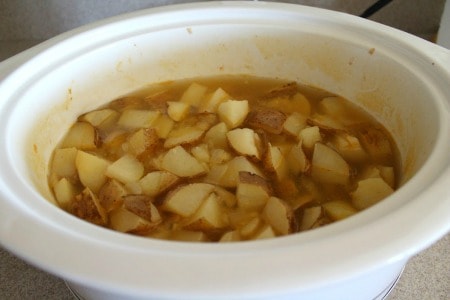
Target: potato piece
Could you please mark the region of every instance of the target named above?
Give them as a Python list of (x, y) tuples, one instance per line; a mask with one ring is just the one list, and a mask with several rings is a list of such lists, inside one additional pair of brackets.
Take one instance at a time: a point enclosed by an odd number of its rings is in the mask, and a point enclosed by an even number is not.
[(347, 161), (356, 163), (361, 162), (367, 159), (367, 155), (365, 151), (361, 145), (358, 139), (354, 136), (344, 132), (339, 132), (334, 135), (332, 139), (332, 143), (337, 151), (341, 154), (343, 158)]
[(240, 241), (241, 239), (239, 232), (236, 230), (232, 231), (230, 231), (223, 234), (219, 241), (220, 242), (233, 242)]
[(394, 188), (396, 184), (395, 175), (395, 171), (393, 167), (389, 166), (384, 166), (380, 165), (376, 167), (379, 169), (380, 175), (387, 184), (393, 188)]
[(251, 158), (261, 159), (261, 141), (257, 133), (255, 133), (252, 129), (246, 128), (238, 128), (227, 132), (227, 138), (229, 143), (234, 150), (241, 155), (249, 156)]
[(189, 103), (168, 101), (167, 104), (168, 105), (167, 112), (168, 116), (173, 120), (178, 122), (182, 120), (189, 114), (190, 110), (190, 105), (188, 104)]
[(185, 229), (195, 231), (206, 231), (206, 232), (225, 227), (229, 224), (224, 213), (224, 209), (221, 204), (219, 197), (212, 191), (202, 202), (202, 203), (198, 209), (192, 216), (184, 227)]
[(188, 217), (194, 214), (203, 202), (214, 190), (215, 186), (211, 184), (203, 183), (194, 183), (181, 186), (170, 192), (168, 194), (164, 200), (163, 206), (162, 206), (164, 210), (169, 211), (184, 217)]
[(213, 148), (222, 149), (227, 149), (228, 147), (228, 142), (226, 134), (227, 134), (228, 130), (228, 129), (227, 125), (223, 122), (222, 122), (215, 125), (208, 130), (205, 135), (204, 140), (212, 150)]
[(322, 139), (319, 128), (320, 127), (314, 126), (310, 127), (307, 127), (301, 130), (299, 134), (299, 138), (302, 142), (302, 147), (310, 151), (314, 148), (314, 146), (316, 143), (321, 141)]
[(229, 100), (220, 104), (217, 110), (220, 120), (226, 124), (229, 129), (235, 128), (241, 125), (244, 121), (249, 111), (249, 105), (247, 100)]
[(127, 194), (126, 190), (123, 185), (114, 179), (110, 179), (102, 186), (98, 194), (99, 201), (102, 206), (108, 213), (118, 208), (122, 205), (123, 201), (123, 197)]
[(190, 154), (181, 146), (176, 146), (165, 153), (162, 159), (161, 165), (163, 169), (172, 173), (180, 177), (192, 177), (200, 175), (206, 173), (206, 168), (194, 157)]
[(297, 196), (289, 201), (290, 205), (294, 211), (306, 205), (307, 204), (311, 203), (314, 199), (313, 195), (309, 194), (311, 193), (307, 193), (305, 194), (297, 195)]
[(298, 144), (293, 146), (290, 150), (288, 154), (286, 159), (288, 167), (292, 174), (297, 175), (300, 173), (304, 173), (308, 171), (310, 168), (310, 162), (306, 156), (303, 150), (302, 146), (302, 142), (301, 140)]
[(181, 97), (179, 101), (183, 103), (184, 103), (197, 107), (203, 100), (207, 91), (207, 87), (200, 84), (194, 82), (187, 88)]
[(217, 195), (224, 204), (227, 207), (231, 208), (235, 206), (237, 202), (237, 199), (234, 193), (232, 193), (223, 188), (222, 188), (219, 186), (215, 186), (214, 193), (218, 194)]
[(303, 214), (302, 220), (300, 226), (300, 230), (307, 230), (313, 228), (313, 227), (319, 220), (322, 215), (322, 208), (319, 206), (313, 206), (315, 207), (306, 208), (304, 209)]
[(250, 221), (240, 228), (239, 233), (244, 237), (248, 238), (253, 235), (260, 229), (263, 224), (263, 222), (259, 217), (255, 217), (250, 220)]
[(273, 146), (269, 143), (266, 151), (265, 156), (263, 161), (264, 167), (267, 171), (272, 172), (276, 175), (277, 180), (280, 181), (287, 177), (288, 171), (288, 166), (286, 160), (281, 152), (280, 147)]
[(152, 223), (141, 217), (137, 215), (125, 208), (122, 207), (115, 210), (110, 213), (110, 227), (115, 230), (120, 232), (136, 234), (140, 235), (144, 235), (148, 234), (153, 230), (154, 230), (157, 224)]
[(236, 192), (237, 204), (240, 209), (249, 210), (260, 210), (266, 205), (267, 201), (272, 194), (272, 192), (269, 183), (263, 178), (257, 175), (247, 172), (239, 172), (239, 178)]
[(146, 195), (127, 195), (123, 197), (123, 207), (132, 212), (142, 218), (154, 224), (159, 224), (162, 220), (158, 210), (152, 203), (152, 198)]
[(108, 161), (95, 155), (79, 150), (78, 149), (76, 157), (75, 163), (80, 181), (84, 186), (89, 188), (92, 192), (97, 193), (100, 189), (102, 185), (106, 182), (107, 178), (105, 173), (107, 169), (111, 163)]
[(123, 183), (126, 183), (138, 181), (143, 175), (144, 171), (144, 165), (134, 157), (128, 154), (126, 154), (107, 167), (105, 174), (107, 176), (115, 179)]
[(53, 189), (58, 205), (65, 210), (68, 210), (72, 201), (76, 194), (76, 192), (75, 188), (71, 182), (65, 178), (62, 178), (57, 182), (53, 188)]
[(51, 173), (56, 175), (59, 178), (65, 177), (68, 178), (72, 178), (76, 177), (77, 173), (77, 169), (75, 164), (75, 160), (77, 155), (78, 150), (73, 147), (69, 148), (59, 148), (55, 149), (52, 159), (51, 169)]
[(210, 159), (210, 155), (209, 151), (208, 146), (207, 144), (201, 144), (192, 148), (191, 151), (192, 154), (198, 161), (206, 163), (209, 163)]
[(226, 186), (226, 182), (227, 184), (229, 179), (225, 178), (228, 168), (228, 164), (218, 164), (216, 165), (212, 165), (204, 179), (204, 182), (217, 185)]
[(107, 224), (108, 216), (105, 210), (100, 204), (98, 199), (95, 195), (89, 188), (85, 188), (82, 193), (76, 195), (71, 203), (70, 211), (74, 215), (82, 219), (97, 225), (101, 225), (102, 226)]
[(211, 166), (221, 164), (223, 164), (231, 160), (233, 157), (230, 153), (222, 149), (212, 149), (210, 153), (210, 157), (209, 162)]
[(152, 126), (155, 121), (157, 120), (161, 113), (155, 110), (147, 110), (130, 109), (123, 111), (117, 123), (120, 126), (129, 129), (147, 128)]
[(334, 150), (320, 143), (316, 143), (314, 149), (312, 160), (311, 175), (314, 179), (320, 182), (325, 183), (340, 184), (344, 185), (348, 182), (350, 174), (350, 168), (346, 161)]
[(106, 108), (107, 109), (102, 109), (89, 112), (82, 116), (81, 120), (89, 123), (95, 127), (102, 129), (105, 129), (110, 127), (116, 122), (119, 117), (120, 114), (116, 111), (112, 109)]
[(179, 182), (179, 177), (169, 172), (165, 171), (154, 171), (149, 173), (139, 180), (139, 184), (141, 185), (142, 191), (144, 194), (149, 196), (154, 197), (158, 195), (167, 191)]
[(229, 161), (226, 165), (227, 165), (226, 171), (223, 175), (220, 180), (219, 185), (226, 187), (236, 187), (238, 182), (239, 172), (248, 172), (259, 176), (264, 178), (264, 174), (259, 170), (257, 166), (251, 163), (248, 159), (243, 156), (238, 156)]
[(69, 130), (69, 131), (64, 138), (61, 144), (61, 148), (69, 148), (74, 147), (80, 150), (91, 150), (96, 149), (99, 142), (96, 129), (89, 123), (85, 122), (75, 122)]
[(304, 116), (309, 116), (311, 113), (311, 105), (309, 101), (304, 95), (300, 93), (296, 93), (291, 99), (292, 106), (293, 106), (291, 110), (289, 111), (294, 111)]
[(294, 112), (288, 116), (283, 124), (283, 131), (291, 136), (296, 137), (298, 137), (301, 130), (305, 128), (307, 124), (306, 125), (307, 118), (304, 116), (296, 112)]
[(260, 129), (266, 132), (275, 134), (279, 134), (283, 131), (283, 126), (286, 120), (286, 115), (278, 110), (265, 108), (265, 109), (260, 108), (250, 111), (245, 122), (248, 127), (255, 129)]
[(359, 139), (364, 148), (371, 157), (375, 160), (382, 163), (389, 160), (393, 154), (391, 146), (390, 141), (387, 136), (382, 129), (378, 128), (366, 128), (359, 133)]
[(327, 115), (315, 114), (314, 115), (309, 118), (308, 117), (307, 123), (312, 126), (316, 126), (323, 130), (333, 131), (331, 132), (341, 131), (345, 130), (345, 128), (341, 123), (330, 116)]
[(152, 127), (156, 132), (159, 138), (164, 139), (166, 139), (173, 128), (175, 123), (171, 118), (166, 115), (162, 114), (153, 122)]
[(157, 134), (155, 129), (151, 128), (142, 128), (129, 136), (128, 141), (129, 149), (131, 153), (136, 156), (144, 155), (148, 155), (152, 153), (157, 147), (159, 142), (159, 138)]
[(277, 237), (272, 227), (268, 225), (265, 225), (253, 238), (253, 240), (265, 239)]
[(348, 203), (344, 201), (338, 200), (334, 201), (331, 201), (327, 202), (322, 205), (324, 209), (326, 214), (333, 220), (336, 221), (344, 219), (356, 213), (357, 213), (357, 211), (353, 206)]
[(292, 208), (288, 204), (282, 200), (276, 197), (271, 196), (268, 200), (266, 205), (263, 211), (264, 216), (267, 221), (273, 229), (282, 235), (286, 235), (292, 232), (293, 228), (292, 229), (292, 224), (294, 221), (294, 216)]
[(194, 144), (200, 141), (204, 134), (206, 130), (193, 126), (188, 127), (181, 127), (173, 130), (168, 134), (167, 138), (164, 143), (164, 148), (171, 148), (179, 145), (190, 144)]
[(218, 106), (223, 102), (227, 100), (230, 100), (232, 98), (221, 88), (217, 88), (216, 90), (205, 98), (200, 105), (199, 110), (199, 112), (203, 112), (216, 113)]
[(393, 189), (381, 178), (367, 178), (369, 179), (360, 180), (356, 189), (351, 195), (353, 205), (360, 210), (367, 208), (377, 203), (381, 200), (387, 197), (393, 193)]

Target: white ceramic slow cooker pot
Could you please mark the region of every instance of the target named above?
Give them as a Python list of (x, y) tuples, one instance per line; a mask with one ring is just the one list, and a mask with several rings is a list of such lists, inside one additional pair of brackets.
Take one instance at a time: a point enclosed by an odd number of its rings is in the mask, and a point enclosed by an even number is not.
[[(450, 52), (418, 38), (385, 26), (345, 14), (296, 5), (258, 2), (214, 2), (156, 8), (114, 18), (63, 34), (1, 64), (0, 103), (0, 239), (2, 246), (34, 265), (65, 279), (80, 296), (87, 299), (381, 299), (409, 258), (443, 236), (450, 229)], [(47, 184), (47, 167), (52, 150), (78, 115), (150, 83), (177, 79), (221, 74), (247, 74), (288, 79), (319, 87), (346, 97), (367, 110), (390, 130), (399, 147), (404, 175), (402, 185), (392, 196), (351, 218), (308, 232), (269, 240), (223, 244), (199, 244), (155, 240), (119, 233), (90, 224), (68, 214), (56, 206)]]

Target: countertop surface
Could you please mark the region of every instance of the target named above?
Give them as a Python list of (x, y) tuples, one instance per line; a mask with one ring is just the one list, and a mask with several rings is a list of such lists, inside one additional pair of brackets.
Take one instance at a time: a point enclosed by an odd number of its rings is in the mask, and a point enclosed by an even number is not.
[[(392, 300), (413, 300), (417, 299), (444, 300), (450, 299), (450, 233), (427, 249), (412, 258), (406, 266), (397, 284), (386, 299)], [(30, 265), (1, 248), (0, 249), (0, 299), (71, 299), (75, 298), (66, 286), (64, 281)], [(20, 40), (22, 41), (0, 42), (0, 62), (5, 59), (17, 53), (30, 47), (39, 42), (34, 40)]]

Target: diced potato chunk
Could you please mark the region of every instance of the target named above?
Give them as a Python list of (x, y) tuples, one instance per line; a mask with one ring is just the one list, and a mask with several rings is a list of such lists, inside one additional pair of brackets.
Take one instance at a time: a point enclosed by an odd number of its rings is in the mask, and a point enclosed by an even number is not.
[(230, 231), (223, 234), (219, 241), (220, 242), (233, 242), (240, 241), (241, 239), (240, 235), (238, 231), (234, 230), (235, 231)]
[(304, 209), (303, 214), (302, 220), (300, 225), (300, 229), (302, 230), (306, 230), (311, 228), (317, 223), (319, 219), (322, 215), (322, 208), (319, 206), (313, 206), (315, 207), (306, 208)]
[(262, 220), (258, 217), (254, 217), (243, 226), (240, 228), (240, 232), (239, 232), (242, 236), (247, 238), (253, 235), (260, 229), (263, 224)]
[(208, 144), (210, 148), (225, 149), (228, 147), (228, 143), (227, 136), (228, 128), (226, 124), (222, 122), (221, 122), (212, 127), (206, 132), (204, 140)]
[(227, 138), (229, 143), (234, 150), (241, 155), (248, 156), (252, 158), (260, 159), (261, 157), (260, 143), (261, 143), (260, 139), (257, 133), (255, 133), (252, 129), (246, 128), (238, 128), (227, 132)]
[(158, 210), (152, 203), (152, 199), (148, 196), (144, 195), (125, 195), (123, 201), (123, 206), (128, 210), (139, 216), (152, 223), (160, 223), (162, 220)]
[(217, 88), (212, 94), (208, 95), (205, 99), (201, 104), (199, 108), (200, 113), (201, 112), (207, 112), (214, 113), (216, 112), (219, 105), (223, 102), (227, 100), (230, 100), (230, 96), (221, 88)]
[(123, 201), (123, 197), (127, 194), (125, 187), (119, 182), (113, 179), (110, 179), (102, 186), (99, 192), (99, 196), (98, 196), (100, 203), (108, 213), (118, 208), (122, 205)]
[(267, 171), (275, 173), (277, 180), (281, 181), (287, 176), (288, 172), (288, 166), (286, 160), (279, 147), (273, 146), (269, 143), (266, 152), (263, 163), (265, 168)]
[(185, 91), (181, 97), (179, 101), (183, 103), (186, 103), (193, 106), (197, 106), (201, 103), (204, 98), (207, 91), (207, 87), (197, 83), (192, 83)]
[(316, 143), (321, 141), (322, 139), (319, 128), (320, 127), (314, 126), (310, 127), (307, 127), (301, 130), (299, 134), (299, 137), (302, 142), (302, 146), (306, 149), (311, 151)]
[(175, 123), (171, 118), (166, 115), (162, 114), (153, 122), (152, 126), (153, 128), (156, 132), (159, 138), (164, 139), (166, 139), (169, 134), (173, 128)]
[(391, 146), (389, 140), (382, 130), (375, 128), (367, 128), (361, 132), (359, 138), (361, 143), (369, 155), (374, 159), (378, 161), (384, 161), (392, 156), (392, 151)]
[(259, 168), (249, 161), (243, 156), (239, 156), (234, 158), (227, 163), (227, 167), (226, 171), (221, 178), (220, 185), (226, 187), (236, 187), (238, 180), (239, 176), (239, 172), (248, 172), (263, 177), (265, 177)]
[(97, 110), (89, 112), (84, 115), (83, 116), (82, 120), (87, 122), (91, 124), (95, 127), (103, 129), (112, 126), (114, 123), (119, 118), (119, 114), (116, 110), (106, 108), (106, 109)]
[(143, 110), (129, 109), (122, 112), (122, 113), (118, 121), (118, 125), (130, 129), (147, 128), (152, 126), (155, 121), (157, 120), (160, 115), (160, 112), (155, 110)]
[(345, 184), (348, 182), (350, 174), (350, 169), (347, 163), (337, 152), (330, 148), (320, 143), (316, 143), (314, 149), (312, 161), (312, 169), (311, 174), (314, 179), (320, 182), (324, 183)]
[(55, 149), (52, 160), (51, 168), (51, 172), (56, 175), (60, 178), (64, 177), (69, 178), (76, 176), (77, 172), (75, 161), (78, 150), (74, 147), (69, 148), (61, 148)]
[(70, 129), (62, 142), (61, 147), (64, 148), (69, 148), (74, 147), (81, 150), (91, 150), (96, 148), (98, 143), (98, 139), (96, 130), (90, 123), (84, 122), (76, 122)]
[(200, 162), (183, 148), (182, 146), (176, 146), (165, 153), (163, 157), (161, 166), (166, 170), (178, 176), (183, 177), (193, 177), (202, 174), (206, 173), (206, 170), (202, 163)]
[(76, 192), (75, 188), (71, 182), (65, 178), (63, 178), (57, 182), (53, 188), (54, 193), (57, 201), (61, 208), (65, 209), (65, 210), (69, 209), (71, 203), (76, 194)]
[(324, 209), (326, 214), (333, 220), (335, 220), (335, 221), (344, 219), (356, 213), (357, 213), (357, 211), (353, 206), (346, 202), (339, 200), (334, 200), (336, 201), (331, 201), (327, 202), (322, 205)]
[(283, 235), (288, 235), (292, 230), (292, 224), (294, 215), (292, 209), (282, 200), (276, 197), (271, 196), (268, 200), (263, 212), (266, 219), (271, 226), (278, 232)]
[(223, 164), (231, 160), (234, 157), (229, 152), (222, 149), (212, 149), (210, 153), (210, 155), (209, 162), (211, 166), (221, 164)]
[(182, 127), (172, 130), (169, 134), (167, 138), (164, 143), (164, 148), (171, 148), (178, 145), (189, 144), (193, 144), (199, 141), (202, 137), (205, 131), (206, 130), (193, 126), (189, 127)]
[(203, 201), (199, 208), (189, 220), (185, 227), (185, 228), (189, 230), (200, 231), (208, 231), (220, 228), (227, 226), (227, 220), (224, 215), (224, 210), (221, 204), (219, 197), (212, 191)]
[(141, 178), (139, 182), (141, 186), (143, 193), (149, 196), (153, 197), (165, 192), (179, 182), (179, 177), (169, 172), (165, 171), (154, 171), (149, 173), (142, 178)]
[(208, 146), (207, 144), (201, 144), (192, 148), (191, 151), (192, 154), (198, 161), (206, 163), (209, 163), (210, 159), (210, 155), (209, 151)]
[(239, 172), (239, 179), (236, 192), (237, 202), (238, 207), (242, 209), (249, 210), (259, 210), (264, 207), (272, 193), (271, 189), (267, 181), (263, 178), (257, 175), (246, 172)]
[(144, 167), (140, 161), (139, 161), (133, 156), (127, 154), (123, 156), (107, 167), (105, 175), (111, 178), (117, 179), (119, 182), (126, 183), (138, 181), (143, 175), (144, 171)]
[(76, 216), (80, 218), (88, 221), (94, 224), (101, 225), (106, 225), (108, 216), (105, 210), (100, 204), (98, 199), (95, 195), (89, 188), (85, 188), (81, 194), (76, 195), (71, 204), (71, 212)]
[(304, 152), (302, 148), (302, 142), (301, 142), (296, 145), (293, 146), (290, 150), (287, 156), (287, 161), (288, 167), (291, 172), (296, 175), (306, 172), (310, 167), (310, 163)]
[(146, 155), (151, 154), (158, 145), (159, 139), (155, 129), (151, 128), (141, 128), (130, 136), (128, 141), (130, 149), (129, 149), (131, 153), (137, 156), (144, 154)]
[(184, 185), (177, 188), (169, 193), (166, 197), (163, 204), (163, 208), (167, 211), (172, 212), (184, 217), (188, 217), (194, 214), (203, 202), (214, 190), (214, 185), (210, 184), (202, 183), (194, 183), (192, 184)]
[(95, 193), (99, 191), (102, 185), (106, 182), (107, 178), (105, 173), (107, 168), (111, 163), (108, 161), (95, 155), (79, 150), (78, 150), (75, 161), (76, 166), (78, 173), (79, 178), (82, 184), (87, 187)]
[(357, 188), (351, 195), (353, 204), (357, 209), (361, 210), (369, 207), (375, 204), (381, 200), (387, 197), (393, 193), (393, 189), (381, 178), (370, 178), (359, 181)]
[(342, 156), (346, 161), (353, 162), (361, 162), (363, 161), (368, 157), (365, 151), (356, 137), (347, 133), (336, 133), (332, 140), (333, 144), (336, 149)]
[(184, 119), (189, 113), (190, 109), (190, 105), (189, 104), (184, 102), (180, 102), (168, 101), (167, 104), (168, 106), (167, 113), (172, 120), (176, 121), (180, 121)]
[(283, 124), (283, 130), (290, 135), (296, 137), (299, 135), (300, 131), (306, 127), (306, 123), (307, 119), (306, 117), (296, 112), (294, 112), (286, 118), (285, 122)]
[(137, 234), (142, 235), (148, 234), (156, 225), (130, 211), (125, 208), (119, 208), (111, 212), (110, 217), (110, 224), (111, 228), (115, 230), (120, 232)]
[(276, 235), (272, 227), (267, 225), (254, 236), (254, 238), (255, 240), (272, 238), (276, 237)]
[(248, 100), (227, 100), (219, 105), (217, 112), (221, 121), (225, 123), (230, 129), (236, 128), (242, 124), (247, 116), (249, 109)]
[(269, 133), (278, 134), (282, 132), (284, 124), (286, 120), (286, 115), (278, 110), (274, 109), (256, 109), (251, 111), (250, 111), (247, 117), (246, 124), (250, 127), (254, 129), (261, 129)]

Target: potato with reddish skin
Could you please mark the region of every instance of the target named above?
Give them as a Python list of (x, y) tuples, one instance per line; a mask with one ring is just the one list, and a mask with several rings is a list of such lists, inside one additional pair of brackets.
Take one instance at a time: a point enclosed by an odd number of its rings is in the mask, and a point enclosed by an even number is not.
[(250, 111), (245, 121), (245, 125), (253, 129), (260, 129), (270, 133), (276, 134), (280, 134), (283, 130), (283, 126), (286, 120), (286, 115), (278, 110), (266, 108), (261, 108), (254, 110)]

